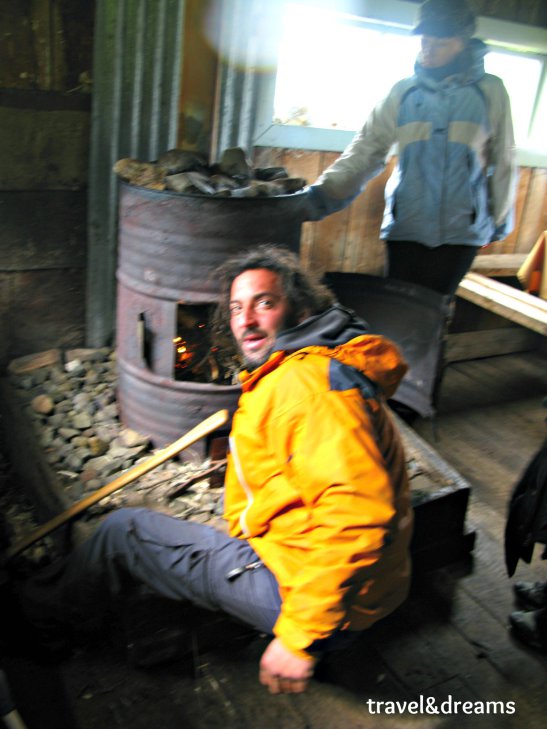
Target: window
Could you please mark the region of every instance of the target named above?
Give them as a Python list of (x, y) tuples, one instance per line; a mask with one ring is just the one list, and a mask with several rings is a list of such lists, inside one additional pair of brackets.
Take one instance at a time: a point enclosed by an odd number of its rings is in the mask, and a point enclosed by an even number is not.
[[(280, 35), (276, 73), (266, 76), (261, 85), (254, 144), (258, 146), (272, 146), (340, 151), (350, 142), (354, 134), (363, 124), (375, 104), (382, 99), (397, 80), (412, 74), (416, 56), (419, 50), (419, 38), (410, 34), (417, 8), (414, 4), (387, 0), (375, 2), (360, 3), (374, 19), (343, 13), (311, 3), (291, 2), (286, 3)], [(547, 147), (543, 130), (547, 127), (547, 33), (514, 24), (480, 19), (477, 36), (487, 41), (491, 49), (485, 58), (486, 71), (502, 77), (510, 96), (520, 164), (547, 165)]]
[[(523, 148), (527, 146), (530, 140), (530, 135), (535, 106), (538, 97), (545, 59), (527, 56), (506, 52), (492, 50), (485, 58), (485, 68), (487, 72), (498, 76), (502, 79), (510, 97), (515, 137), (517, 147)], [(547, 118), (544, 127), (544, 130), (547, 126)]]
[[(274, 122), (353, 131), (360, 128), (376, 102), (383, 97), (389, 88), (404, 75), (411, 75), (419, 44), (417, 37), (365, 26), (356, 19), (336, 17), (331, 11), (315, 11), (311, 17), (308, 7), (299, 5), (288, 6), (284, 20), (275, 85), (274, 108)], [(382, 58), (381, 65), (375, 62)], [(304, 26), (307, 33), (301, 33)]]

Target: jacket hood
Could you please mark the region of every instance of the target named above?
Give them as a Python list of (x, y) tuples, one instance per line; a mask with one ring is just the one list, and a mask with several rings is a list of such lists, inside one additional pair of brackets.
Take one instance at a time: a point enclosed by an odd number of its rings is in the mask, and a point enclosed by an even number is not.
[(298, 325), (290, 329), (282, 331), (277, 338), (274, 345), (274, 351), (282, 350), (286, 352), (295, 351), (304, 347), (315, 346), (333, 347), (347, 342), (355, 337), (369, 332), (369, 328), (365, 321), (360, 318), (351, 310), (346, 308), (340, 304), (335, 304), (324, 312), (310, 317)]
[(408, 368), (397, 346), (390, 340), (378, 335), (369, 333), (368, 325), (351, 310), (339, 304), (335, 304), (324, 312), (309, 318), (297, 326), (282, 332), (276, 339), (274, 350), (266, 363), (251, 372), (243, 371), (240, 376), (244, 391), (252, 388), (259, 379), (278, 367), (285, 358), (295, 352), (302, 351), (329, 357), (357, 370), (379, 386), (387, 398), (392, 396)]
[(455, 65), (455, 71), (453, 74), (449, 72), (447, 76), (438, 80), (428, 73), (417, 60), (415, 64), (415, 75), (420, 82), (429, 87), (436, 88), (447, 85), (447, 79), (450, 79), (450, 84), (455, 83), (463, 84), (476, 83), (485, 76), (484, 57), (489, 51), (488, 47), (482, 40), (475, 38), (471, 38), (462, 53), (460, 63)]

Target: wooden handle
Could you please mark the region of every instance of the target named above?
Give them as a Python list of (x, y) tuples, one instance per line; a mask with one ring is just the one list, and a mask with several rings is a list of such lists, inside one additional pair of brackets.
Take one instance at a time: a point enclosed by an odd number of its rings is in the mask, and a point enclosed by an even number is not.
[(12, 558), (51, 532), (105, 497), (120, 489), (174, 456), (200, 439), (225, 424), (228, 420), (229, 415), (227, 410), (220, 410), (204, 420), (176, 441), (162, 449), (145, 461), (136, 466), (88, 496), (76, 503), (22, 539), (8, 551), (6, 556), (8, 560)]

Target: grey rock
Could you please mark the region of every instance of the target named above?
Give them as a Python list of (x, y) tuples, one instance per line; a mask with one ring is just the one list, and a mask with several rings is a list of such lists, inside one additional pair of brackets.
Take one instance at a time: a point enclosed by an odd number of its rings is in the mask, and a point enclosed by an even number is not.
[(67, 440), (71, 440), (80, 434), (80, 431), (76, 429), (67, 427), (61, 427), (58, 432), (60, 436)]
[(79, 359), (73, 359), (65, 363), (65, 370), (73, 376), (77, 373), (83, 373), (85, 370), (82, 363)]
[(271, 181), (290, 177), (285, 167), (275, 166), (276, 167), (260, 168), (255, 168), (254, 173), (255, 179), (260, 180), (267, 181)]
[(131, 429), (127, 428), (122, 428), (117, 437), (115, 442), (122, 446), (130, 448), (139, 445), (148, 445), (150, 441), (149, 437)]
[(207, 161), (200, 155), (192, 151), (188, 151), (175, 148), (167, 151), (160, 155), (157, 161), (158, 165), (165, 169), (169, 176), (179, 173), (202, 170), (207, 167)]
[(32, 376), (27, 376), (19, 378), (18, 384), (21, 389), (25, 389), (27, 390), (31, 389), (34, 385), (34, 381)]
[(91, 492), (95, 491), (102, 486), (102, 482), (98, 479), (91, 479), (85, 483), (84, 486), (84, 490), (87, 492)]
[(110, 462), (109, 457), (105, 455), (97, 457), (91, 458), (86, 464), (86, 470), (91, 469), (99, 474), (106, 470)]
[(166, 177), (166, 188), (169, 190), (180, 193), (191, 193), (195, 191), (193, 183), (188, 174), (189, 173), (180, 173), (178, 174), (173, 174)]
[(74, 415), (72, 419), (72, 423), (74, 427), (80, 430), (83, 430), (90, 427), (92, 423), (91, 417), (86, 412), (81, 412)]
[(224, 174), (234, 177), (238, 176), (249, 179), (252, 175), (252, 166), (245, 152), (242, 148), (237, 147), (225, 149), (222, 153), (218, 164), (219, 170)]
[(65, 457), (63, 462), (66, 467), (74, 471), (78, 471), (82, 468), (84, 461), (78, 453), (71, 453), (66, 457)]
[(104, 455), (108, 451), (109, 447), (109, 443), (99, 437), (93, 436), (88, 439), (89, 448), (91, 452), (94, 457)]

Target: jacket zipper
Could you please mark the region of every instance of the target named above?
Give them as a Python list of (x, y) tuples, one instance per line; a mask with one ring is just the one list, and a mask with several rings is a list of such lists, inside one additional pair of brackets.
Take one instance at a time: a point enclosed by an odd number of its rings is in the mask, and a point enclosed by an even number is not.
[(230, 453), (231, 453), (233, 462), (239, 482), (243, 489), (247, 497), (248, 503), (244, 510), (240, 513), (239, 521), (243, 534), (248, 535), (249, 531), (246, 522), (246, 514), (254, 500), (253, 493), (245, 478), (240, 460), (238, 456), (235, 440), (232, 436), (229, 436)]

